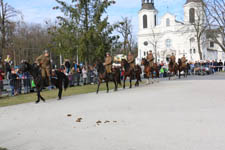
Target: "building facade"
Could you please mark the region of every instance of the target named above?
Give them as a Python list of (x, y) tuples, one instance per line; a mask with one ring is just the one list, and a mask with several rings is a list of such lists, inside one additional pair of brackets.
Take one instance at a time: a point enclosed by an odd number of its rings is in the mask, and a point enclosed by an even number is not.
[[(158, 11), (154, 5), (154, 0), (142, 0), (142, 7), (138, 14), (139, 21), (138, 42), (138, 55), (137, 62), (140, 63), (141, 59), (146, 57), (150, 50), (152, 51), (158, 62), (163, 61), (168, 62), (170, 57), (173, 52), (177, 59), (185, 55), (188, 60), (193, 62), (201, 60), (225, 60), (225, 55), (221, 48), (208, 38), (204, 29), (206, 22), (206, 18), (203, 9), (203, 5), (202, 0), (187, 0), (184, 6), (184, 20), (179, 22), (173, 14), (167, 13), (158, 20)], [(201, 37), (197, 41), (197, 36), (200, 32), (204, 31)], [(198, 49), (199, 44), (201, 51), (202, 55), (202, 59), (200, 59), (200, 55)]]

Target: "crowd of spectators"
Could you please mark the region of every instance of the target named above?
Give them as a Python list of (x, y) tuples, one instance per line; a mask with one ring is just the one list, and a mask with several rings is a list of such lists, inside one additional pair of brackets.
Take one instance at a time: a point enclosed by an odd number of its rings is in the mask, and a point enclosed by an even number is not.
[[(191, 75), (199, 75), (203, 73), (208, 74), (215, 74), (213, 73), (218, 72), (225, 71), (225, 62), (214, 60), (212, 61), (197, 61), (193, 62), (189, 61), (187, 64), (188, 70), (188, 74)], [(159, 63), (160, 75), (161, 78), (169, 76), (168, 75), (168, 64), (162, 61)]]

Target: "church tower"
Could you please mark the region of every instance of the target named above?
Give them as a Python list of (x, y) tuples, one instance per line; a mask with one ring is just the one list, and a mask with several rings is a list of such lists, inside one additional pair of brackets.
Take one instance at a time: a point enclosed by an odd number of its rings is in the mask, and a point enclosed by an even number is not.
[(205, 18), (204, 5), (203, 0), (186, 0), (186, 2), (184, 6), (184, 23), (187, 24), (191, 24), (196, 22), (197, 20), (198, 24), (204, 24), (205, 22)]
[(157, 24), (157, 13), (158, 13), (156, 9), (155, 8), (154, 4), (154, 0), (142, 0), (142, 7), (140, 11), (139, 12), (139, 31), (143, 31), (142, 30), (154, 28)]

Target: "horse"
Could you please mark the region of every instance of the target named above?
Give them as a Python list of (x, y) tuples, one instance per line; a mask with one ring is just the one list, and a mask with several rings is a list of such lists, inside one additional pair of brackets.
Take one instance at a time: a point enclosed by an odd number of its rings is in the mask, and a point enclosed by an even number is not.
[[(151, 68), (148, 61), (146, 60), (148, 59), (142, 58), (141, 66), (142, 65), (144, 65), (145, 78), (149, 79), (148, 80), (148, 82), (149, 84), (150, 74), (153, 80), (154, 79), (154, 71), (156, 74), (156, 78), (159, 78), (159, 71), (158, 67), (156, 63), (153, 63), (153, 65)], [(151, 82), (154, 83), (153, 81)]]
[(110, 81), (114, 82), (115, 87), (114, 90), (115, 91), (119, 90), (118, 89), (118, 84), (122, 85), (121, 84), (120, 70), (119, 68), (115, 68), (111, 69), (114, 71), (110, 74), (108, 74), (107, 75), (106, 70), (103, 64), (104, 63), (99, 62), (98, 62), (96, 66), (96, 67), (98, 74), (98, 85), (96, 93), (98, 94), (100, 86), (100, 85), (103, 81), (104, 80), (106, 84), (107, 89), (107, 93), (109, 92), (109, 88), (108, 84)]
[[(40, 98), (44, 103), (45, 101), (45, 99), (40, 94), (43, 89), (44, 87), (45, 89), (45, 80), (47, 80), (43, 78), (41, 74), (41, 70), (39, 66), (36, 63), (32, 64), (32, 65), (27, 62), (22, 62), (21, 67), (20, 65), (20, 70), (23, 72), (29, 72), (33, 78), (36, 86), (37, 92), (37, 99), (36, 103), (38, 103), (40, 102)], [(51, 83), (56, 86), (59, 90), (58, 95), (58, 100), (61, 100), (62, 97), (63, 85), (64, 82), (64, 90), (66, 90), (67, 89), (69, 84), (69, 80), (67, 76), (63, 73), (59, 71), (55, 71), (51, 74), (53, 74), (53, 77), (51, 77)]]
[(135, 66), (135, 69), (134, 70), (130, 70), (130, 64), (126, 61), (128, 60), (122, 59), (121, 63), (121, 67), (125, 69), (123, 81), (123, 87), (125, 90), (125, 82), (128, 76), (130, 80), (130, 88), (132, 88), (132, 79), (133, 81), (135, 77), (137, 80), (135, 84), (135, 86), (139, 86), (139, 81), (141, 81), (141, 77), (140, 76), (142, 72), (140, 66)]
[(178, 68), (179, 74), (179, 78), (180, 80), (181, 72), (184, 71), (184, 77), (187, 77), (188, 72), (188, 68), (187, 64), (183, 64), (181, 60), (182, 59), (178, 59)]
[(170, 60), (169, 67), (169, 80), (170, 80), (172, 75), (177, 75), (178, 69), (177, 63), (173, 64)]

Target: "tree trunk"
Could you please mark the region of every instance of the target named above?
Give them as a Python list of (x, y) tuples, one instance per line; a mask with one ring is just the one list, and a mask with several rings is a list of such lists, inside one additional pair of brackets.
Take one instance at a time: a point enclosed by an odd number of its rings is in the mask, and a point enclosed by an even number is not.
[(200, 40), (201, 39), (197, 38), (198, 49), (200, 60), (202, 60), (202, 54), (201, 47)]

